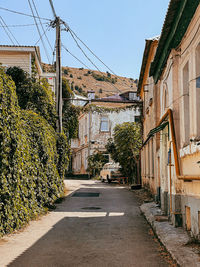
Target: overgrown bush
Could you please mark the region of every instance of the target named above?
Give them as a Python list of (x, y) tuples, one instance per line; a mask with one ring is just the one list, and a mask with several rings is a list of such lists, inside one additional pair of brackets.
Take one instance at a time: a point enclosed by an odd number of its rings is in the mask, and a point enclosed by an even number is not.
[[(63, 178), (68, 159), (67, 155), (68, 151), (66, 136), (64, 134), (58, 135), (48, 121), (42, 115), (36, 108), (37, 113), (31, 110), (22, 110), (18, 104), (15, 85), (9, 76), (6, 75), (2, 69), (0, 69), (0, 235), (11, 232), (16, 229), (18, 229), (30, 220), (46, 210), (48, 206), (53, 204), (55, 200), (63, 194)], [(40, 88), (42, 91), (43, 85)]]
[(114, 129), (113, 140), (111, 137), (108, 141), (106, 145), (106, 148), (108, 152), (111, 156), (112, 158), (115, 162), (119, 162), (122, 168), (122, 171), (124, 175), (129, 177), (129, 181), (132, 182), (136, 182), (137, 168), (138, 163), (139, 159), (139, 152), (142, 144), (141, 131), (141, 126), (139, 123), (131, 122), (124, 122), (126, 123), (116, 125)]
[(42, 116), (55, 128), (56, 124), (56, 110), (54, 96), (52, 91), (48, 83), (44, 78), (40, 82), (35, 80), (35, 78), (31, 79), (25, 71), (17, 67), (12, 67), (8, 69), (6, 73), (11, 76), (11, 77), (15, 83), (16, 87), (16, 91), (19, 105), (22, 109), (34, 110), (34, 111)]

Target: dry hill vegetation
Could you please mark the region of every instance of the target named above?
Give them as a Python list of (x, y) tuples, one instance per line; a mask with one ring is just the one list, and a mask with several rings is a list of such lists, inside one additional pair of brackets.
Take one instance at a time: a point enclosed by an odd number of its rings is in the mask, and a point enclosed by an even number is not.
[[(95, 96), (99, 98), (109, 96), (118, 93), (128, 91), (137, 91), (137, 84), (138, 80), (135, 80), (131, 78), (122, 77), (113, 75), (108, 72), (107, 73), (80, 68), (62, 67), (63, 75), (69, 82), (70, 87), (75, 93), (80, 95), (87, 96), (87, 90), (91, 90), (95, 91)], [(43, 67), (45, 71), (52, 71), (51, 65), (44, 64)]]

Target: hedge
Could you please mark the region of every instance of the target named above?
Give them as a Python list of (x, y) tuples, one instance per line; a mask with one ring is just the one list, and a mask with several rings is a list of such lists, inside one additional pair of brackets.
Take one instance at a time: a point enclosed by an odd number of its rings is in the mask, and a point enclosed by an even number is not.
[(9, 76), (6, 75), (2, 69), (0, 69), (0, 176), (0, 236), (4, 234), (9, 233), (21, 227), (29, 221), (45, 211), (49, 205), (52, 205), (56, 199), (62, 196), (64, 185), (63, 179), (65, 170), (68, 160), (67, 154), (69, 149), (68, 148), (66, 136), (63, 134), (57, 134), (52, 126), (40, 115), (30, 110), (23, 110), (19, 108), (15, 85)]

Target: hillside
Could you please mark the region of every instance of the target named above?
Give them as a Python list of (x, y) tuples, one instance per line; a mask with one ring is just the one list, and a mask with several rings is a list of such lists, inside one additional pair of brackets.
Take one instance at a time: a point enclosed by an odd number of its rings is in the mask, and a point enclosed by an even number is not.
[[(63, 75), (68, 81), (73, 91), (77, 94), (86, 96), (89, 89), (95, 91), (96, 97), (103, 97), (111, 95), (118, 93), (132, 90), (135, 91), (137, 90), (137, 80), (130, 78), (122, 77), (109, 74), (111, 73), (106, 73), (95, 71), (87, 70), (89, 69), (80, 68), (62, 67)], [(50, 66), (46, 64), (42, 64), (45, 71), (51, 71)]]

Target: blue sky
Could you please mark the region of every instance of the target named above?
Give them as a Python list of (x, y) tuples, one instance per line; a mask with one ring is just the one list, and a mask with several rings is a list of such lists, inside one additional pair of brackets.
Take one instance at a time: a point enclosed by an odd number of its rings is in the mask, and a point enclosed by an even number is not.
[[(67, 22), (71, 28), (95, 53), (99, 57), (118, 75), (135, 78), (138, 78), (140, 70), (145, 43), (145, 39), (159, 35), (161, 31), (169, 2), (169, 0), (100, 0), (75, 0), (71, 1), (65, 0), (53, 0), (57, 15)], [(35, 26), (27, 26), (25, 27), (10, 27), (11, 31), (17, 40), (21, 45), (35, 45), (39, 37), (38, 33)], [(88, 66), (92, 69), (94, 68), (81, 53), (69, 33), (62, 31), (62, 42), (68, 49)], [(0, 14), (7, 25), (30, 24), (34, 23), (34, 19), (0, 10)], [(0, 7), (4, 7), (10, 9), (31, 14), (31, 11), (27, 0), (21, 0), (17, 1), (9, 0), (1, 0)], [(39, 14), (42, 17), (53, 19), (53, 15), (48, 0), (34, 0), (36, 6)], [(62, 53), (62, 65), (73, 67), (84, 67), (70, 55), (63, 50)], [(0, 27), (1, 40), (0, 44), (12, 44), (5, 33), (2, 27)], [(102, 72), (108, 70), (99, 62), (86, 50), (87, 54)], [(46, 32), (53, 47), (55, 40), (55, 30), (51, 29)], [(48, 62), (41, 42), (39, 42), (43, 62)], [(52, 52), (46, 40), (44, 39), (49, 55), (52, 62)], [(48, 25), (44, 24), (45, 30)]]

